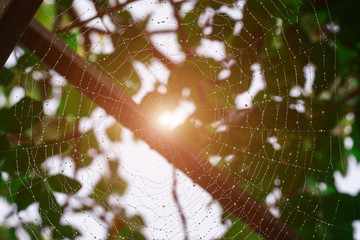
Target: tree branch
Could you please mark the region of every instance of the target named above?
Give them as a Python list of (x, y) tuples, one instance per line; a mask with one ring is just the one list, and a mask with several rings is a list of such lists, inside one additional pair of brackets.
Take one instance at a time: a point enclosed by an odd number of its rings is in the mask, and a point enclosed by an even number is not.
[(22, 1), (24, 0), (0, 0), (0, 50), (0, 71), (3, 66), (17, 43), (21, 35), (26, 28), (29, 22), (33, 17), (43, 0)]

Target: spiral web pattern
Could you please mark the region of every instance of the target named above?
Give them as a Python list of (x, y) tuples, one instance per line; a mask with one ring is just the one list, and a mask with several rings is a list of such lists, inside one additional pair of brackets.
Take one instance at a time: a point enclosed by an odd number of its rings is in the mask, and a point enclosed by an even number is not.
[[(336, 34), (340, 27), (332, 22), (329, 7), (319, 6), (311, 1), (282, 0), (268, 1), (236, 1), (226, 4), (221, 1), (110, 1), (96, 0), (52, 1), (44, 1), (35, 17), (79, 55), (86, 59), (155, 117), (153, 124), (168, 134), (176, 134), (199, 151), (195, 159), (205, 158), (214, 167), (234, 180), (236, 186), (244, 189), (260, 203), (266, 205), (274, 217), (279, 219), (306, 239), (332, 239), (337, 234), (352, 235), (352, 229), (339, 223), (343, 215), (337, 211), (349, 202), (347, 194), (333, 195), (340, 187), (348, 166), (355, 158), (351, 153), (353, 142), (350, 136), (354, 115), (351, 111), (344, 115), (331, 108), (327, 101), (340, 98), (343, 90), (337, 89)], [(8, 130), (9, 147), (0, 150), (7, 158), (2, 165), (2, 178), (9, 197), (0, 199), (5, 204), (3, 226), (14, 227), (17, 237), (24, 239), (34, 237), (74, 238), (80, 231), (82, 239), (261, 239), (259, 235), (237, 218), (214, 198), (190, 178), (197, 170), (189, 166), (185, 172), (176, 169), (141, 139), (147, 131), (147, 125), (132, 133), (84, 95), (87, 79), (80, 79), (84, 87), (72, 87), (65, 78), (39, 61), (32, 52), (18, 46), (4, 67), (8, 70), (1, 78), (12, 83), (3, 88), (0, 98), (4, 117), (17, 129)], [(174, 155), (173, 148), (164, 142), (161, 148)], [(120, 102), (114, 112), (124, 111)]]

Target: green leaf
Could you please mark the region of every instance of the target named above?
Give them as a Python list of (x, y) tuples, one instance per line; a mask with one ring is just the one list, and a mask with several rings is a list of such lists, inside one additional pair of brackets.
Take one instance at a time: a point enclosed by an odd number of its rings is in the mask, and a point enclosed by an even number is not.
[(352, 123), (352, 128), (351, 135), (350, 135), (354, 142), (354, 144), (351, 150), (351, 152), (356, 158), (359, 163), (360, 159), (360, 97), (357, 97), (355, 100), (355, 120), (353, 124)]
[(354, 155), (359, 162), (360, 160), (360, 120), (358, 115), (355, 119), (356, 122), (352, 125), (351, 137), (354, 141), (354, 144), (351, 150), (351, 153), (354, 154)]
[(43, 138), (45, 142), (50, 141), (57, 141), (60, 139), (66, 139), (70, 137), (68, 136), (72, 136), (75, 128), (76, 130), (77, 123), (73, 117), (68, 116), (66, 119), (65, 117), (55, 118), (49, 119), (49, 122), (47, 122), (46, 129), (44, 132)]
[(44, 193), (44, 191), (43, 182), (41, 178), (36, 178), (32, 179), (17, 179), (12, 181), (11, 184), (11, 195), (10, 200), (11, 202), (16, 204), (18, 208), (18, 212), (25, 209), (30, 205), (35, 202), (39, 201), (42, 197)]
[(28, 149), (29, 145), (20, 145), (7, 151), (3, 158), (0, 159), (1, 163), (1, 167), (3, 171), (5, 171), (11, 175), (16, 175), (16, 173), (20, 173), (23, 174), (31, 167), (29, 166), (33, 166), (33, 161), (29, 160), (31, 159), (30, 149)]
[[(200, 2), (199, 0), (199, 4), (202, 8), (203, 6), (201, 5), (209, 6), (214, 9), (217, 10), (223, 6), (224, 5), (226, 5), (226, 1), (221, 1), (205, 0), (201, 0)], [(231, 5), (229, 1), (228, 6), (232, 7), (231, 6)]]
[[(346, 0), (340, 1), (332, 1), (334, 4), (330, 7), (331, 17), (331, 21), (338, 23), (341, 29), (341, 34), (337, 34), (337, 40), (341, 42), (345, 46), (353, 49), (360, 41), (358, 37), (360, 34), (360, 29), (356, 23), (360, 22), (360, 16), (357, 10), (360, 9), (360, 1)], [(329, 10), (327, 3), (325, 6), (325, 10)], [(321, 0), (317, 2), (322, 2)]]
[[(123, 34), (112, 34), (112, 40), (114, 45), (117, 46), (111, 54), (99, 56), (96, 63), (103, 72), (105, 74), (109, 76), (117, 86), (127, 91), (131, 95), (135, 94), (139, 90), (140, 86), (140, 79), (138, 75), (133, 68), (132, 62), (134, 58), (139, 61), (146, 62), (149, 56), (147, 46), (141, 46), (141, 44), (149, 45), (143, 39), (136, 35), (136, 32), (142, 36), (143, 32), (139, 32), (136, 27), (133, 32), (126, 32)], [(121, 18), (119, 21), (125, 20)]]
[(125, 225), (126, 226), (123, 226), (121, 230), (119, 235), (120, 235), (121, 238), (130, 239), (144, 240), (146, 239), (140, 232), (132, 231), (129, 226)]
[(111, 174), (111, 176), (115, 176), (116, 177), (118, 173), (117, 172), (119, 168), (119, 160), (117, 159), (111, 159), (113, 160), (109, 160), (108, 163), (108, 167)]
[(95, 187), (92, 196), (99, 204), (103, 205), (107, 203), (108, 197), (112, 194), (116, 194), (123, 195), (126, 189), (127, 185), (126, 181), (119, 177), (119, 176), (114, 175), (111, 177), (106, 177), (106, 176), (100, 179), (100, 180)]
[[(240, 239), (257, 240), (261, 240), (262, 238), (257, 234), (243, 222), (232, 215), (229, 216), (225, 218), (229, 220), (230, 220), (232, 224), (226, 233), (226, 234), (221, 238), (225, 240), (228, 239)], [(229, 213), (225, 212), (224, 211), (223, 218), (225, 215), (229, 215)]]
[(73, 140), (75, 141), (74, 145), (75, 147), (73, 150), (73, 157), (75, 161), (76, 167), (79, 168), (85, 167), (91, 164), (93, 159), (88, 153), (89, 150), (92, 149), (99, 151), (99, 145), (95, 135), (93, 131), (91, 129), (90, 131), (84, 134)]
[(72, 49), (75, 51), (77, 50), (77, 40), (78, 34), (73, 32), (62, 32), (64, 33), (60, 33), (58, 36), (62, 41)]
[(39, 207), (39, 212), (41, 217), (44, 224), (48, 226), (57, 226), (59, 223), (60, 219), (62, 215), (62, 210), (52, 192), (45, 192), (45, 193), (43, 197), (39, 199), (40, 204)]
[[(318, 197), (313, 195), (307, 194), (298, 194), (293, 196), (289, 197), (288, 201), (284, 202), (280, 207), (281, 215), (281, 219), (286, 222), (287, 222), (288, 226), (298, 232), (300, 236), (304, 239), (312, 239), (313, 236), (316, 235), (315, 220), (318, 212), (317, 209), (320, 202)], [(330, 210), (334, 212), (334, 209)]]
[[(360, 194), (354, 197), (347, 194), (343, 194), (336, 192), (338, 193), (327, 196), (323, 199), (322, 206), (322, 210), (324, 214), (324, 218), (327, 222), (338, 223), (343, 223), (350, 222), (355, 220), (360, 219), (360, 205), (358, 204), (360, 200)], [(334, 211), (335, 208), (338, 211)]]
[(9, 150), (0, 161), (1, 166), (3, 170), (7, 172), (11, 175), (16, 175), (16, 173), (20, 174), (24, 174), (30, 171), (39, 170), (41, 165), (47, 158), (58, 154), (62, 152), (66, 152), (69, 145), (66, 141), (62, 143), (48, 143), (36, 145), (32, 145), (26, 144), (17, 146)]
[(65, 91), (63, 92), (59, 106), (57, 110), (57, 115), (67, 115), (74, 118), (74, 120), (79, 117), (88, 116), (89, 116), (91, 112), (96, 106), (95, 104), (75, 88), (70, 85), (67, 85)]
[(184, 28), (188, 43), (190, 47), (194, 47), (198, 46), (202, 37), (202, 30), (198, 25), (198, 17), (199, 17), (198, 13), (197, 13), (199, 9), (195, 8), (194, 10), (186, 14), (183, 20), (183, 24), (182, 22), (183, 28)]
[(62, 239), (66, 238), (70, 239), (74, 239), (75, 237), (80, 236), (80, 232), (75, 228), (69, 225), (62, 225), (55, 227), (53, 230), (53, 237), (55, 238)]
[(118, 123), (114, 123), (111, 127), (107, 128), (106, 132), (108, 137), (109, 137), (110, 140), (115, 142), (116, 141), (121, 141), (121, 135), (122, 129), (120, 124)]
[(139, 38), (135, 39), (137, 40), (131, 42), (131, 54), (134, 58), (134, 60), (137, 60), (143, 63), (149, 63), (153, 56), (152, 57), (152, 52), (150, 46), (150, 45), (147, 39), (143, 37)]
[(18, 190), (18, 191), (16, 194), (16, 203), (18, 207), (18, 211), (24, 210), (25, 209), (34, 202), (36, 202), (36, 197), (34, 196), (39, 196), (37, 192), (38, 191), (33, 191), (36, 190), (29, 187), (23, 186)]
[(283, 0), (284, 3), (294, 8), (295, 9), (299, 7), (303, 1), (301, 0)]
[(356, 220), (360, 218), (360, 206), (359, 208), (360, 194), (354, 197), (346, 194), (337, 193), (328, 196), (324, 198), (322, 203), (320, 207), (321, 207), (324, 217), (324, 221), (328, 223), (333, 223), (328, 227), (327, 234), (327, 239), (352, 239), (353, 235), (352, 221)]
[(66, 9), (70, 7), (71, 7), (73, 0), (56, 0), (55, 3), (61, 7), (66, 8)]
[(0, 161), (1, 163), (1, 158), (4, 156), (6, 156), (8, 150), (9, 151), (10, 149), (10, 144), (8, 140), (6, 135), (0, 133)]
[(15, 70), (11, 68), (9, 69), (5, 67), (3, 67), (0, 71), (0, 86), (5, 87), (9, 85), (13, 80), (15, 76)]
[(30, 236), (31, 240), (41, 240), (45, 238), (42, 235), (40, 226), (37, 225), (33, 223), (27, 223), (26, 225), (25, 223), (25, 228), (27, 232)]
[(220, 13), (215, 15), (213, 19), (212, 32), (210, 36), (211, 39), (216, 40), (222, 41), (226, 40), (231, 36), (233, 35), (233, 31), (235, 23), (235, 20), (234, 20), (226, 14), (224, 13)]
[(114, 180), (114, 181), (111, 186), (115, 194), (116, 193), (120, 195), (123, 195), (125, 193), (127, 186), (127, 182), (125, 180), (118, 176), (116, 176)]
[(34, 100), (28, 97), (25, 97), (19, 101), (16, 105), (9, 109), (0, 109), (0, 132), (20, 133), (30, 128), (34, 128), (40, 121), (42, 114), (42, 103)]
[(120, 25), (125, 26), (132, 23), (133, 21), (130, 12), (123, 8), (119, 11), (111, 11), (108, 13), (111, 17), (114, 24), (120, 26)]
[(51, 187), (55, 192), (61, 192), (67, 194), (73, 194), (77, 192), (81, 187), (81, 182), (80, 184), (77, 180), (69, 178), (69, 177), (60, 174), (58, 175), (52, 176), (47, 179), (47, 181)]
[(228, 78), (223, 80), (221, 83), (224, 88), (229, 89), (232, 93), (237, 94), (244, 92), (249, 89), (252, 79), (252, 72), (250, 68), (250, 65), (245, 62), (250, 62), (248, 61), (244, 62), (246, 63), (239, 62), (241, 63), (237, 62), (229, 69), (231, 70), (231, 74)]
[[(49, 4), (45, 2), (43, 2), (40, 6), (34, 17), (36, 19), (43, 25), (50, 30), (52, 30), (54, 26), (55, 20), (57, 16), (55, 15), (57, 14), (56, 11), (57, 9), (54, 4)], [(70, 1), (68, 0), (60, 0), (63, 2)]]
[(16, 233), (16, 229), (13, 227), (4, 226), (0, 225), (0, 238), (3, 239), (17, 239)]
[(28, 49), (24, 48), (23, 47), (24, 53), (19, 59), (18, 58), (17, 64), (23, 71), (27, 69), (28, 67), (32, 67), (36, 66), (41, 65), (41, 61), (40, 60), (34, 53), (29, 51)]

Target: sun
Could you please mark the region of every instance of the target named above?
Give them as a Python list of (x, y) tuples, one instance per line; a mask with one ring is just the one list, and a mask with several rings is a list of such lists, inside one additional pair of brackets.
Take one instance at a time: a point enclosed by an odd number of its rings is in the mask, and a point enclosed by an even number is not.
[(164, 127), (169, 128), (170, 122), (171, 124), (172, 117), (170, 113), (169, 112), (165, 112), (161, 114), (158, 119), (159, 123)]
[(158, 121), (160, 126), (165, 128), (170, 131), (174, 129), (178, 126), (184, 123), (189, 116), (194, 113), (194, 112), (196, 108), (194, 104), (190, 101), (181, 101), (180, 103), (174, 110), (170, 111), (166, 111), (159, 114)]

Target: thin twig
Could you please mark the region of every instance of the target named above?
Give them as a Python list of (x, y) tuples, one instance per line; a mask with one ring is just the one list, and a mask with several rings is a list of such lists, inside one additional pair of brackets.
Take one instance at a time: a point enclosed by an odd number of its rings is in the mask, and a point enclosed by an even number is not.
[(185, 216), (182, 208), (178, 198), (176, 189), (177, 185), (177, 178), (176, 169), (177, 168), (173, 167), (173, 180), (172, 193), (174, 200), (175, 203), (181, 218), (182, 222), (183, 229), (184, 235), (184, 240), (188, 240), (189, 238), (187, 229), (187, 225)]
[(137, 0), (128, 0), (127, 2), (122, 4), (118, 4), (115, 6), (98, 11), (96, 15), (93, 17), (83, 21), (79, 20), (75, 20), (70, 24), (67, 26), (63, 28), (59, 28), (54, 32), (58, 33), (65, 32), (73, 28), (77, 27), (81, 27), (85, 25), (89, 22), (97, 18), (101, 18), (105, 15), (115, 11), (120, 10), (126, 6), (127, 5)]
[(188, 39), (187, 39), (185, 30), (183, 27), (181, 17), (179, 13), (180, 11), (173, 0), (171, 0), (169, 1), (172, 6), (174, 10), (174, 16), (177, 21), (178, 25), (178, 30), (180, 39), (180, 43), (182, 46), (187, 57), (191, 56), (193, 55), (191, 51), (188, 46)]
[[(85, 35), (85, 39), (87, 43), (83, 45), (90, 45), (89, 38), (89, 34), (91, 31), (95, 31), (101, 34), (105, 34), (110, 35), (114, 33), (106, 30), (102, 30), (86, 26), (85, 23), (90, 21), (92, 20), (90, 19), (85, 21), (81, 24), (76, 23), (78, 18), (75, 13), (75, 11), (72, 11), (72, 18), (74, 19), (74, 23), (63, 29), (59, 29), (54, 32), (59, 33), (65, 31), (66, 31), (76, 26), (79, 27), (81, 32)], [(147, 39), (151, 46), (151, 50), (154, 57), (158, 59), (161, 62), (170, 70), (176, 67), (176, 64), (157, 49), (154, 45), (151, 40), (151, 35), (154, 34), (173, 33), (174, 31), (169, 30), (171, 31), (160, 31), (146, 32)], [(113, 11), (123, 7), (127, 4), (134, 1), (135, 0), (131, 0), (124, 4), (120, 4), (116, 6), (111, 8), (107, 8), (106, 10), (99, 11), (97, 15), (95, 17), (91, 18), (94, 19), (97, 17), (103, 16), (106, 12)], [(90, 50), (86, 51), (87, 52)]]
[(322, 111), (317, 113), (312, 116), (312, 120), (316, 120), (323, 116), (324, 115), (334, 110), (344, 103), (350, 100), (360, 94), (360, 87), (359, 87), (355, 89), (339, 101), (337, 102), (335, 102), (324, 107)]
[(155, 34), (163, 34), (176, 33), (176, 30), (169, 29), (167, 30), (158, 30), (148, 31), (148, 34), (152, 35)]

